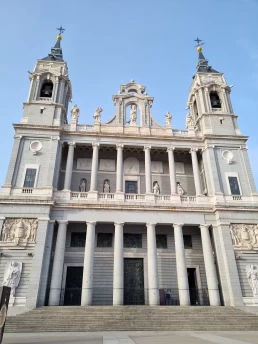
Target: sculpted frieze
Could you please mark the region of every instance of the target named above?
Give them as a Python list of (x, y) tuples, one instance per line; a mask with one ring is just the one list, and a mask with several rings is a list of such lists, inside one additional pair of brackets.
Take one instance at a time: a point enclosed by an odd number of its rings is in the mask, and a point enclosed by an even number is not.
[(234, 249), (243, 250), (254, 250), (258, 251), (258, 226), (256, 225), (244, 224), (232, 224), (231, 223), (230, 228), (232, 239)]
[(10, 218), (5, 220), (2, 230), (1, 236), (1, 240), (0, 241), (5, 244), (12, 243), (10, 244), (15, 244), (17, 246), (28, 243), (35, 243), (36, 241), (37, 232), (38, 224), (38, 220), (36, 219), (20, 219)]

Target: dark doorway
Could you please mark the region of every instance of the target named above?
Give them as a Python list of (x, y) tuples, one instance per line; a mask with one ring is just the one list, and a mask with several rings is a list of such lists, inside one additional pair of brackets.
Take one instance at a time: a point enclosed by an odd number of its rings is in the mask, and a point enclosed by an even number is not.
[(143, 259), (139, 258), (125, 258), (124, 261), (124, 305), (145, 305), (144, 298), (144, 278)]
[(199, 305), (198, 289), (197, 285), (196, 274), (196, 269), (194, 268), (187, 268), (188, 280), (190, 296), (191, 305)]
[(66, 284), (64, 298), (64, 305), (81, 305), (81, 293), (82, 285), (83, 271), (83, 267), (75, 267), (67, 266)]
[(138, 193), (137, 181), (125, 181), (125, 193), (129, 193), (136, 194)]

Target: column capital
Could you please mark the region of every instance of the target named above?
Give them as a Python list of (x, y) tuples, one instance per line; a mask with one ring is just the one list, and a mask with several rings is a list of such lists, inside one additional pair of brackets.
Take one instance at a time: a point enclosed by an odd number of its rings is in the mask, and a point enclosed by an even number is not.
[(5, 217), (0, 217), (0, 220), (5, 220)]
[(50, 225), (51, 224), (53, 224), (57, 221), (55, 220), (49, 220)]
[(41, 217), (43, 218), (38, 218), (38, 221), (49, 221), (49, 218), (45, 217), (47, 218), (45, 218)]
[(201, 224), (200, 223), (199, 228), (206, 227), (208, 230), (210, 226), (210, 224)]
[(115, 227), (117, 225), (122, 225), (123, 227), (124, 223), (125, 222), (114, 222)]
[(118, 150), (119, 149), (123, 149), (124, 148), (124, 144), (116, 144), (116, 149)]
[(144, 145), (144, 150), (143, 148), (144, 152), (146, 150), (151, 150), (151, 146), (149, 145)]
[(68, 146), (74, 146), (74, 149), (76, 147), (76, 143), (74, 142), (67, 142)]
[(98, 147), (99, 149), (100, 143), (96, 142), (92, 143), (92, 145), (93, 149), (94, 147)]
[(178, 226), (176, 227), (181, 227), (181, 228), (185, 225), (182, 223), (175, 223), (174, 222), (173, 227)]
[(172, 151), (176, 150), (175, 149), (175, 147), (171, 146), (172, 147), (167, 147), (167, 152)]
[(68, 224), (69, 222), (70, 221), (64, 220), (57, 220), (58, 224)]
[(146, 223), (147, 228), (149, 226), (154, 226), (154, 227), (158, 224), (156, 223)]
[(199, 148), (191, 148), (190, 151), (190, 153), (194, 152), (198, 152)]
[(95, 224), (98, 222), (95, 221), (86, 221), (87, 226), (89, 224), (97, 225)]

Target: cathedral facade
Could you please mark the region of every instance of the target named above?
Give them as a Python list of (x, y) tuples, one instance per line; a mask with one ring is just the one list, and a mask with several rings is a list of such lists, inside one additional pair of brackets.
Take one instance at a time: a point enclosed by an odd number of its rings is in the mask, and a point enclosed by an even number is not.
[(44, 306), (81, 305), (157, 305), (258, 306), (258, 197), (246, 147), (247, 137), (242, 135), (230, 99), (231, 86), (227, 85), (224, 75), (210, 67), (199, 46), (197, 70), (192, 82), (187, 103), (186, 130), (173, 129), (171, 113), (164, 114), (164, 125), (157, 124), (152, 114), (153, 97), (147, 94), (146, 87), (134, 81), (121, 85), (118, 93), (112, 97), (115, 107), (114, 116), (105, 124), (101, 119), (102, 108), (97, 107), (91, 124), (80, 124), (80, 108), (75, 104), (68, 113), (68, 105), (72, 97), (72, 88), (61, 47), (61, 35), (48, 56), (37, 61), (34, 71), (30, 73), (30, 88), (20, 123), (14, 125), (15, 132), (13, 148), (5, 182), (0, 193), (0, 277), (3, 284), (12, 287), (10, 305), (15, 309), (27, 309)]

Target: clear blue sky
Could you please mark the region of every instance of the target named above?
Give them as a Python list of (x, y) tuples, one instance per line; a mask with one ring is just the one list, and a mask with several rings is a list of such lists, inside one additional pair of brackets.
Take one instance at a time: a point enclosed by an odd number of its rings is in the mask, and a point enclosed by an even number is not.
[(258, 0), (179, 0), (132, 0), (128, 1), (114, 0), (44, 0), (7, 0), (0, 3), (0, 25), (1, 47), (0, 61), (1, 83), (1, 120), (0, 133), (1, 155), (0, 182), (2, 186), (4, 181), (13, 143), (14, 130), (11, 123), (19, 123), (29, 89), (28, 70), (32, 71), (36, 60), (47, 56), (56, 39), (56, 28), (62, 25), (66, 30), (63, 36), (62, 46), (65, 59), (68, 63), (73, 90), (73, 102), (78, 104), (81, 111), (80, 124), (89, 124), (93, 122), (92, 116), (97, 105), (103, 107), (102, 120), (107, 120), (114, 115), (114, 107), (111, 96), (119, 90), (119, 85), (132, 79), (146, 86), (149, 95), (154, 96), (153, 115), (160, 123), (164, 124), (164, 113), (169, 110), (173, 116), (173, 127), (177, 129), (185, 129), (186, 103), (197, 61), (197, 53), (194, 47), (194, 39), (198, 36), (206, 42), (203, 51), (211, 66), (220, 72), (224, 72), (229, 85), (234, 84), (232, 92), (232, 102), (235, 113), (239, 115), (239, 123), (242, 134), (251, 136), (248, 144), (251, 161), (257, 185), (258, 179), (258, 54)]

